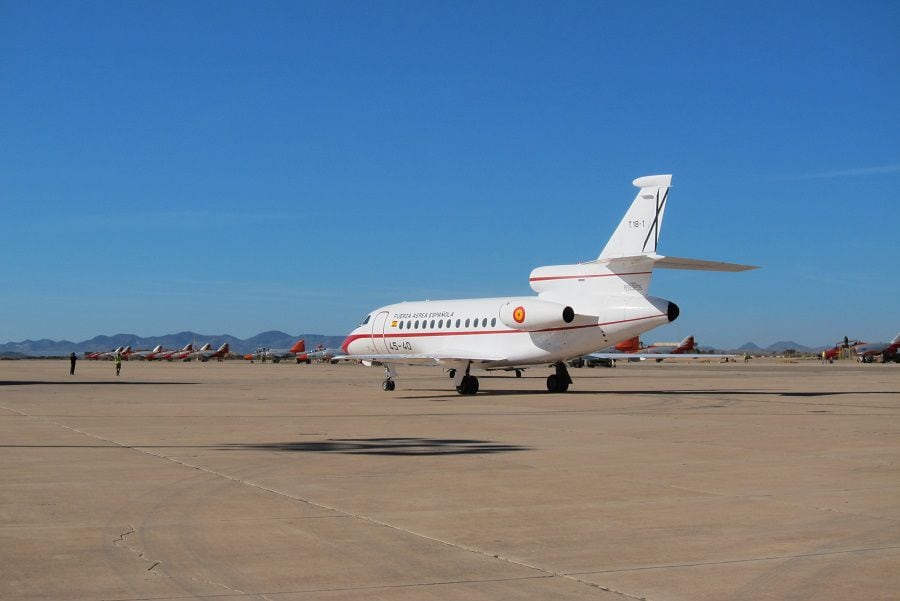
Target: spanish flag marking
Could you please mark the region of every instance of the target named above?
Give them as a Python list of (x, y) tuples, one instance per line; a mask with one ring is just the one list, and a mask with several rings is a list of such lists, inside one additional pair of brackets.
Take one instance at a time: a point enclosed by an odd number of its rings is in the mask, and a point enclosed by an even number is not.
[(513, 319), (518, 323), (523, 323), (525, 319), (525, 311), (524, 307), (520, 306), (513, 310)]

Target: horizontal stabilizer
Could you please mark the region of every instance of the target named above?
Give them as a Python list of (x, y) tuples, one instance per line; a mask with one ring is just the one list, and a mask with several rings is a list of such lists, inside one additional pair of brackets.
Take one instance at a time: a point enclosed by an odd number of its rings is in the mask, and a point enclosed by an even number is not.
[(689, 270), (719, 271), (726, 272), (737, 272), (750, 270), (759, 268), (756, 266), (744, 265), (724, 262), (661, 256), (657, 255), (650, 257), (654, 260), (653, 267), (658, 268)]

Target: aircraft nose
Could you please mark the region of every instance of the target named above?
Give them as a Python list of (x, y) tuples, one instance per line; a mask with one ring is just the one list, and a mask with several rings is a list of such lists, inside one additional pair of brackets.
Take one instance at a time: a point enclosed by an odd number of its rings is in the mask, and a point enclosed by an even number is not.
[(352, 333), (347, 336), (340, 346), (341, 350), (346, 354), (350, 354), (349, 349), (350, 344), (358, 337)]

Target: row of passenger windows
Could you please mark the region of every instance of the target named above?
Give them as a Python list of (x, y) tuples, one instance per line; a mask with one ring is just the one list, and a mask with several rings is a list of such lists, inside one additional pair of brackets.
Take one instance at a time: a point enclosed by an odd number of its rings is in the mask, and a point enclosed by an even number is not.
[[(411, 320), (398, 322), (398, 328), (402, 330), (405, 329), (447, 329), (454, 327), (453, 320), (447, 319), (446, 321), (442, 319), (437, 321), (417, 320), (413, 321)], [(468, 318), (464, 320), (458, 319), (455, 320), (455, 329), (463, 327), (468, 328), (488, 327), (489, 322), (491, 327), (495, 327), (497, 322), (496, 318), (490, 319), (490, 323), (487, 318), (477, 319)]]

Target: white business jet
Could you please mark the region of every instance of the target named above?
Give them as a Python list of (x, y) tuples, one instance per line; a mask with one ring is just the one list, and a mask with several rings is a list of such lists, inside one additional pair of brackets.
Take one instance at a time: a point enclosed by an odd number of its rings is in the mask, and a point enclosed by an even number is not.
[(383, 390), (394, 391), (397, 365), (436, 365), (452, 370), (457, 393), (472, 396), (480, 389), (477, 377), (471, 374), (472, 368), (489, 369), (517, 368), (545, 364), (555, 365), (555, 373), (546, 378), (548, 392), (565, 392), (572, 382), (564, 361), (619, 343), (677, 319), (680, 309), (671, 301), (647, 295), (653, 268), (662, 268), (738, 272), (756, 267), (710, 261), (665, 257), (656, 253), (672, 175), (640, 177), (632, 182), (640, 191), (598, 258), (585, 263), (539, 267), (530, 272), (530, 286), (539, 296), (404, 302), (375, 309), (343, 342), (344, 358), (381, 363), (386, 369)]

